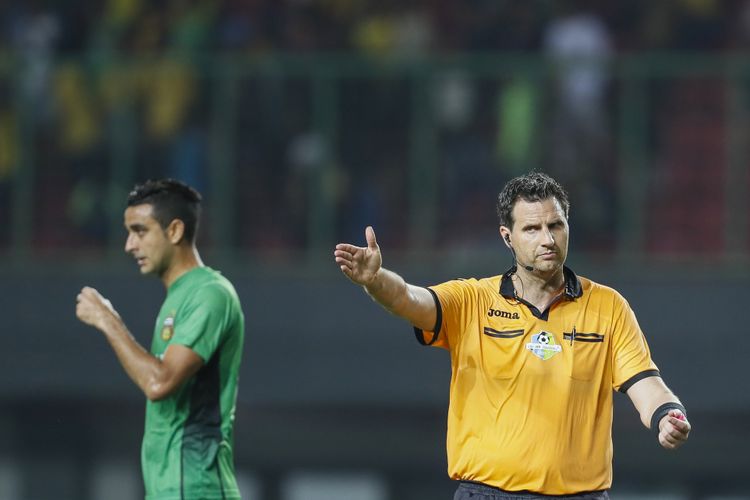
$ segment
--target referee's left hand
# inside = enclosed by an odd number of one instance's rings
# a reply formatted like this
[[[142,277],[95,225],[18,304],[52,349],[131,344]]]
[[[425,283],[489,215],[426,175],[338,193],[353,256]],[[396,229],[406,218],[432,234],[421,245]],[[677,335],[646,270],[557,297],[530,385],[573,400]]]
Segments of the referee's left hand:
[[[678,448],[686,442],[691,429],[691,425],[684,414],[678,410],[674,409],[669,411],[669,414],[663,417],[659,424],[659,434],[658,439],[661,446],[667,449],[674,449]]]

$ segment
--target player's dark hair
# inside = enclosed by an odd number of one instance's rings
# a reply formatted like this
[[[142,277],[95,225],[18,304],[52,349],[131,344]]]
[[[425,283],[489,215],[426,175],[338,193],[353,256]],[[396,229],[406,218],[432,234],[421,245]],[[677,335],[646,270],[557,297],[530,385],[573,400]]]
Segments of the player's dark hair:
[[[530,173],[511,179],[497,196],[497,209],[500,225],[513,228],[512,209],[519,198],[530,203],[554,197],[559,202],[567,219],[569,210],[569,202],[567,193],[559,183],[547,174],[535,172]]]
[[[197,233],[201,211],[201,196],[195,189],[180,181],[173,179],[161,179],[157,180],[148,180],[142,184],[136,185],[128,196],[127,207],[150,203],[152,207],[152,215],[164,230],[173,220],[178,219],[184,223],[184,238],[187,243],[193,243]]]

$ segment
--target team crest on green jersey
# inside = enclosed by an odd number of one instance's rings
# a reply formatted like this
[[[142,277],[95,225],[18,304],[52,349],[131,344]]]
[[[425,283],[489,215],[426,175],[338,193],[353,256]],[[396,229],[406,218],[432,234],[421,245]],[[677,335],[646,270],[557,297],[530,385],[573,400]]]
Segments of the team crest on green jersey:
[[[165,318],[161,332],[161,338],[165,341],[169,341],[172,337],[174,333],[174,317],[176,312],[173,311]]]
[[[526,349],[530,351],[542,360],[546,360],[552,357],[562,351],[562,346],[556,342],[553,334],[545,331],[542,331],[537,334],[532,335],[531,342],[526,344]]]

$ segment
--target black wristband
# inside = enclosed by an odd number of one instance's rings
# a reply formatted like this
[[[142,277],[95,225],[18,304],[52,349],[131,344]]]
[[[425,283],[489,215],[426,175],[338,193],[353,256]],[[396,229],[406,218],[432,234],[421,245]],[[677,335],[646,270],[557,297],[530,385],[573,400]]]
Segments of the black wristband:
[[[687,417],[685,407],[679,403],[675,402],[668,402],[661,405],[656,409],[652,415],[651,420],[650,427],[658,439],[659,431],[659,423],[664,416],[668,415],[669,411],[673,409],[679,410]]]

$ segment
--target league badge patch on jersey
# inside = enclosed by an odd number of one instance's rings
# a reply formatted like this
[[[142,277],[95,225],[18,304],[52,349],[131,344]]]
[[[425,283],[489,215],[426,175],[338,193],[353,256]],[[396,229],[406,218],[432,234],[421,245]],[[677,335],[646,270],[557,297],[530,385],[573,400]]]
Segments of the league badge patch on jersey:
[[[555,340],[553,334],[543,331],[537,334],[532,335],[531,342],[526,344],[526,349],[530,351],[542,360],[546,360],[558,353],[562,351],[562,347]]]
[[[174,312],[167,317],[164,321],[163,327],[161,331],[161,336],[162,340],[167,341],[171,339],[173,335],[174,331]]]

